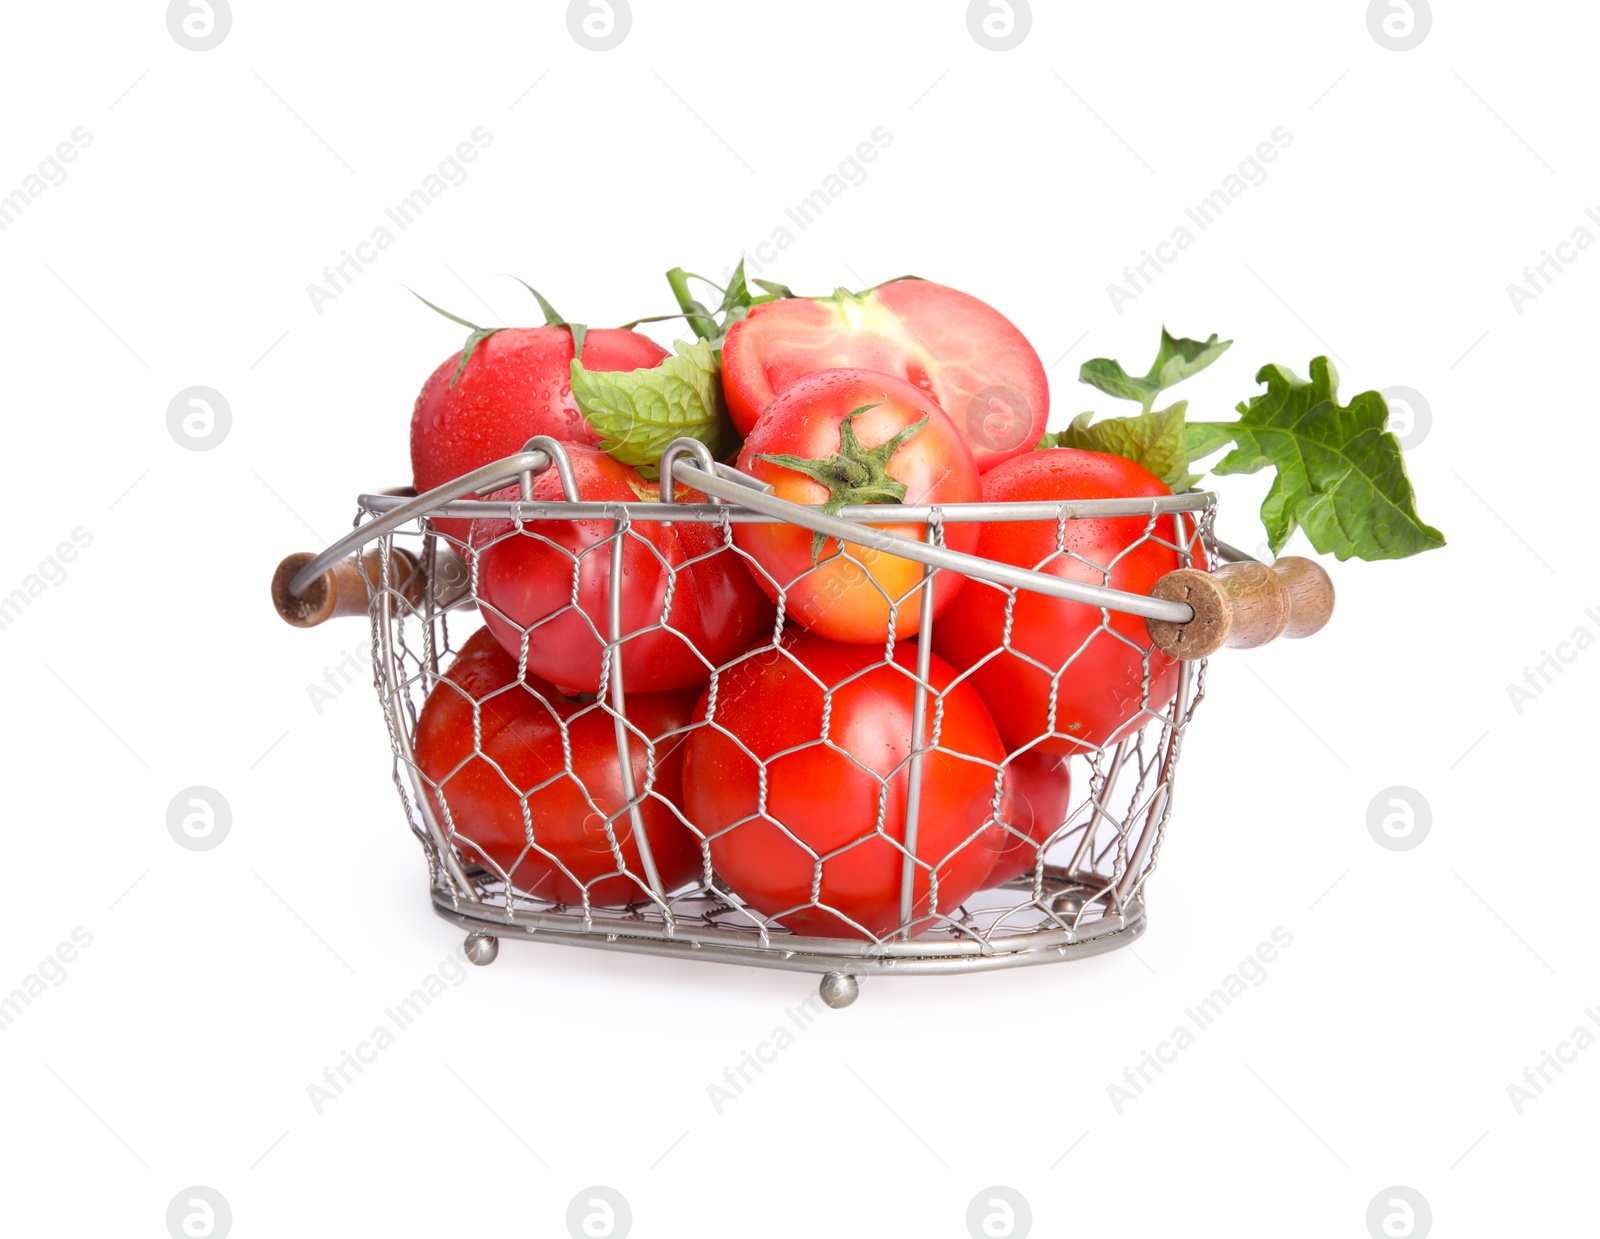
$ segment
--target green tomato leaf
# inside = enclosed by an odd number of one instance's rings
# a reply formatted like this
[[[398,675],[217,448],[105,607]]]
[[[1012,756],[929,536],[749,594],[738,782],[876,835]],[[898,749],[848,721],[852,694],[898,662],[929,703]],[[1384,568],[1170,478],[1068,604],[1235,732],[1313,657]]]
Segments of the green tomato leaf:
[[[1064,430],[1046,435],[1039,447],[1063,447],[1118,455],[1141,465],[1157,476],[1175,492],[1186,490],[1200,479],[1190,472],[1185,437],[1185,415],[1187,402],[1179,401],[1165,409],[1122,418],[1110,418],[1091,424],[1092,412],[1079,414]]]
[[[1145,376],[1130,376],[1119,362],[1104,358],[1093,359],[1080,366],[1080,380],[1118,398],[1137,401],[1148,413],[1161,392],[1210,365],[1231,346],[1232,341],[1219,341],[1215,333],[1205,341],[1174,337],[1163,327],[1157,357]]]
[[[1119,362],[1111,359],[1097,358],[1084,362],[1080,368],[1080,381],[1095,387],[1117,398],[1135,401],[1149,408],[1160,391],[1149,379],[1129,376]]]
[[[783,284],[756,278],[751,281],[766,293],[771,298],[792,298],[796,296],[790,288]]]
[[[1231,346],[1232,341],[1219,341],[1215,333],[1203,342],[1186,338],[1173,338],[1163,326],[1161,345],[1151,371],[1161,389],[1168,388],[1202,370],[1218,359]]]
[[[635,467],[656,465],[665,447],[676,437],[691,437],[707,444],[715,458],[725,458],[737,445],[738,437],[725,406],[715,353],[711,345],[703,340],[677,346],[678,353],[654,367],[614,372],[586,370],[576,358],[571,369],[573,394],[587,420],[601,436],[601,448],[622,463]]]
[[[1373,560],[1401,558],[1446,545],[1442,533],[1420,520],[1397,438],[1387,430],[1388,408],[1381,395],[1373,390],[1356,395],[1346,407],[1338,405],[1336,372],[1326,356],[1312,359],[1308,383],[1277,364],[1263,367],[1255,378],[1268,389],[1237,406],[1241,419],[1231,423],[1195,423],[1188,430],[1191,453],[1196,445],[1213,451],[1227,439],[1236,445],[1212,470],[1218,474],[1251,473],[1270,466],[1278,473],[1260,510],[1274,554],[1281,550],[1297,527],[1304,529],[1317,552]]]
[[[1213,454],[1233,442],[1233,436],[1228,426],[1220,423],[1188,423],[1185,428],[1185,447],[1187,456],[1192,463]]]

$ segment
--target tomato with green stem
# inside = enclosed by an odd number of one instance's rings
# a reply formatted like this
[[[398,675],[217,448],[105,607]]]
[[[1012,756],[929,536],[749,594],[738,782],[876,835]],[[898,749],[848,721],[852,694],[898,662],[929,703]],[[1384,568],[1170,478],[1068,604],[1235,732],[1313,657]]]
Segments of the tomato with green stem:
[[[895,505],[967,503],[980,497],[980,484],[973,456],[959,431],[925,393],[892,376],[864,370],[831,370],[799,379],[776,399],[753,429],[738,458],[739,469],[772,485],[777,496],[833,514],[846,505],[883,504],[889,518]],[[924,565],[879,550],[869,544],[829,539],[792,524],[735,524],[734,541],[754,560],[756,583],[775,601],[782,592],[786,615],[825,637],[851,643],[883,643],[892,627],[896,637],[908,637],[919,631]],[[946,609],[964,582],[959,575],[941,571],[933,577],[933,614]],[[969,551],[979,539],[976,523],[953,523],[945,527],[945,543],[954,550]],[[865,526],[926,542],[925,523],[887,523]]]
[[[566,322],[540,297],[549,324],[543,327],[486,329],[424,303],[471,330],[464,349],[441,362],[424,384],[416,400],[411,420],[410,443],[414,486],[419,494],[521,450],[529,439],[545,434],[562,442],[593,445],[601,441],[572,396],[570,369],[579,343],[584,367],[597,371],[628,371],[656,366],[670,354],[646,336],[624,329],[594,328]],[[435,528],[465,543],[469,519],[435,518]]]

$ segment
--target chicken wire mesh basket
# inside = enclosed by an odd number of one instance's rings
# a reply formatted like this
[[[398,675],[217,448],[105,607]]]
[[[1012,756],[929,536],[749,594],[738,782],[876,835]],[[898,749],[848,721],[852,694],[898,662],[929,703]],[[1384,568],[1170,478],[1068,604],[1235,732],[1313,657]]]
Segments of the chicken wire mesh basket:
[[[468,931],[468,957],[487,964],[504,937],[823,973],[823,997],[844,1006],[863,975],[956,972],[1061,961],[1125,945],[1145,929],[1144,893],[1170,820],[1182,741],[1204,693],[1205,661],[1168,659],[1129,618],[1186,619],[1189,607],[1112,588],[1117,561],[1093,562],[1074,548],[1075,523],[1116,518],[1137,529],[1117,557],[1155,552],[1176,567],[1217,563],[1214,495],[1203,493],[1045,503],[979,503],[897,508],[888,534],[883,507],[846,508],[833,517],[787,503],[686,440],[663,456],[661,499],[583,502],[564,447],[538,438],[523,452],[420,497],[405,491],[360,495],[354,531],[319,555],[286,559],[273,590],[312,623],[333,612],[369,614],[375,679],[393,751],[395,785],[428,862],[434,911]],[[737,526],[787,522],[834,538],[817,563],[865,566],[875,547],[920,561],[920,576],[903,596],[881,598],[888,617],[880,643],[857,646],[844,675],[801,661],[795,580],[777,581],[736,539]],[[1137,673],[1121,728],[1098,739],[1059,728],[1054,705],[1036,736],[979,754],[951,740],[983,666],[1019,658],[1056,689],[1083,669],[1100,642],[1112,642]],[[754,640],[715,662],[690,641],[688,573],[733,559],[766,583],[771,605]],[[508,542],[566,558],[568,595],[527,624],[486,596],[483,562]],[[937,658],[936,581],[959,568],[966,590],[992,590],[1006,617],[995,648],[958,670]],[[1036,592],[1074,598],[1092,620],[1086,639],[1054,666],[1027,655],[1013,638],[1018,600]],[[1054,551],[1027,570],[955,553],[944,545],[953,526],[1020,521],[1053,531]],[[694,683],[672,692],[637,692],[632,653],[648,641],[681,643],[699,663]],[[599,680],[576,693],[533,673],[557,632],[570,649],[574,631],[590,640]],[[868,697],[910,725],[887,753],[862,755],[840,736],[851,708]],[[758,752],[729,719],[749,699],[792,727]],[[836,810],[822,841],[790,822],[807,796]],[[662,554],[660,529],[695,528],[698,556]],[[653,571],[647,624],[622,605]],[[960,766],[963,798],[933,793],[941,773]],[[454,749],[438,757],[439,718],[450,716]],[[1004,881],[973,880],[987,850]],[[559,497],[535,494],[545,472],[560,480]],[[625,582],[594,606],[594,581]],[[587,530],[578,550],[551,533]],[[838,788],[849,785],[856,799],[838,813]],[[775,674],[784,682],[777,695],[759,696]]]

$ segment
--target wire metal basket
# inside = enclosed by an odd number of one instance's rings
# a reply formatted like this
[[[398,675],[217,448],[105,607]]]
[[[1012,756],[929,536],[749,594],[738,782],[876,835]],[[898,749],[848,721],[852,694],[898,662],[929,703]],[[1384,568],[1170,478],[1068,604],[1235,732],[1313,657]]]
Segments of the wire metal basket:
[[[419,497],[405,491],[361,495],[353,532],[319,555],[286,559],[273,588],[287,619],[304,624],[360,610],[370,616],[375,680],[393,749],[395,781],[409,822],[428,858],[434,911],[468,931],[468,957],[488,964],[504,937],[821,973],[823,998],[838,1007],[855,999],[859,976],[958,972],[1054,962],[1106,951],[1131,941],[1146,928],[1144,894],[1171,817],[1181,743],[1204,693],[1205,660],[1172,661],[1139,629],[1134,641],[1122,616],[1181,625],[1195,616],[1189,604],[1112,588],[1114,563],[1093,563],[1074,550],[1074,523],[1118,518],[1144,523],[1125,555],[1156,548],[1185,567],[1218,563],[1212,493],[1058,503],[979,503],[894,509],[895,528],[920,527],[923,541],[882,530],[883,506],[848,507],[834,517],[778,499],[765,484],[714,461],[701,444],[681,439],[663,457],[660,501],[581,502],[566,448],[540,437],[522,452]],[[860,675],[894,673],[911,703],[905,751],[875,770],[828,733],[828,712],[846,685],[818,683],[824,723],[812,744],[876,784],[876,812],[848,825],[849,842],[821,852],[811,848],[770,811],[766,798],[789,751],[752,756],[754,811],[733,825],[694,821],[672,764],[719,729],[719,700],[790,647],[793,582],[772,581],[773,622],[749,648],[715,664],[705,657],[699,712],[653,735],[637,724],[624,669],[629,643],[674,632],[679,577],[691,566],[663,558],[652,536],[665,523],[709,528],[714,555],[737,556],[753,575],[767,573],[734,537],[737,525],[787,522],[834,539],[821,563],[889,552],[922,565],[922,576],[903,598],[884,598],[890,621]],[[1006,631],[990,658],[1027,657],[1012,645],[1011,617],[1019,595],[1065,598],[1100,615],[1091,638],[1057,666],[1038,665],[1053,691],[1095,641],[1128,646],[1142,671],[1126,728],[1098,742],[1055,730],[1054,710],[1040,736],[980,762],[986,789],[953,824],[920,795],[934,761],[951,755],[940,730],[953,693],[966,692],[976,665],[936,683],[934,581],[948,572],[1006,598]],[[561,744],[556,766],[537,781],[519,774],[485,735],[485,719],[502,698],[468,693],[447,675],[454,659],[490,617],[521,635],[507,689]],[[571,601],[524,626],[485,599],[480,565],[487,547],[464,539],[472,519],[507,521],[502,539],[533,539],[568,556],[574,573]],[[758,828],[804,851],[814,870],[807,900],[761,912],[719,873],[718,857]],[[962,522],[1050,522],[1058,556],[1077,561],[1073,579],[949,550],[943,534]],[[558,619],[591,631],[601,665],[598,692],[572,697],[529,685],[529,654]],[[898,871],[898,917],[874,930],[835,908],[829,868],[866,850]],[[665,586],[659,615],[643,627],[624,621],[623,590],[611,588],[604,613],[579,605],[584,572],[623,582],[625,549],[649,545]],[[425,770],[417,750],[419,719],[434,693],[458,693],[472,720],[470,753],[451,771]],[[466,767],[501,781],[525,831],[517,857],[489,845],[464,791]],[[1047,748],[1070,751],[1058,763],[1049,821],[1026,821],[1011,788],[1016,763]],[[984,847],[1011,857],[1009,880],[951,898],[949,873],[964,849]],[[593,845],[580,873],[550,834],[551,813],[561,800]],[[603,780],[581,765],[574,736],[603,724],[615,741]],[[576,555],[549,537],[556,521],[592,529],[593,540]],[[689,849],[693,864],[657,864],[666,830]],[[537,499],[534,479],[554,469],[564,498]],[[825,912],[834,919],[828,933],[796,932]],[[895,635],[910,608],[919,616],[914,639]],[[702,493],[704,502],[685,502],[676,483]]]

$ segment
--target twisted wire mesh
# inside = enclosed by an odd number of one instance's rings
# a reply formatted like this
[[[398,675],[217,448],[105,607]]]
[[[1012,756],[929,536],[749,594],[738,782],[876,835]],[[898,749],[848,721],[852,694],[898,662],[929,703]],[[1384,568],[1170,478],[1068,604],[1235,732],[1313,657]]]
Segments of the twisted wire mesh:
[[[1019,591],[968,579],[963,589],[996,589],[1006,598],[1002,639],[941,689],[929,681],[926,654],[938,622],[928,601],[941,568],[930,568],[903,594],[890,597],[852,546],[835,542],[817,566],[852,566],[861,587],[877,590],[888,612],[880,658],[834,684],[789,658],[823,696],[818,737],[762,757],[718,720],[718,703],[759,671],[762,659],[784,658],[797,581],[778,581],[734,537],[730,508],[693,514],[717,529],[717,542],[700,556],[673,562],[645,532],[673,514],[657,503],[608,504],[610,530],[575,555],[545,531],[553,516],[537,506],[492,540],[472,547],[428,517],[378,539],[383,572],[370,581],[374,668],[394,753],[394,778],[410,824],[427,854],[435,902],[470,924],[640,950],[725,948],[749,962],[794,968],[823,957],[973,967],[1059,952],[1141,922],[1143,886],[1156,866],[1170,815],[1182,738],[1204,693],[1205,663],[1183,664],[1171,700],[1151,696],[1153,647],[1114,629],[1108,611],[1064,662],[1049,665],[1017,646],[1012,622]],[[1001,834],[1005,848],[1024,848],[1028,862],[1022,876],[953,901],[941,899],[941,874],[953,857],[918,853],[920,766],[936,754],[980,764],[992,775],[984,822],[962,834],[957,849],[976,846],[985,826]],[[956,752],[941,743],[946,701],[988,661],[1016,658],[1049,678],[1049,718],[1038,736],[994,761]],[[769,772],[780,758],[820,746],[878,785],[875,812],[842,848],[820,853],[768,810]],[[472,702],[473,746],[450,771],[425,773],[414,750],[418,721],[430,693],[462,692],[445,674],[487,614],[519,631],[516,679]],[[717,555],[733,556],[770,586],[776,613],[768,636],[720,664],[703,655],[675,620],[684,573]],[[720,829],[695,822],[682,801],[662,789],[662,765],[700,729],[712,729],[739,747],[758,773],[756,812]],[[1123,703],[1139,723],[1115,741],[1090,743],[1057,728],[1055,690],[1098,641],[1120,641],[1139,653],[1140,692]],[[621,653],[649,634],[675,634],[703,665],[702,715],[654,736],[631,719]],[[875,770],[831,735],[831,711],[842,690],[875,672],[907,676],[915,694],[909,750],[887,770]],[[758,823],[775,828],[814,865],[807,899],[764,915],[720,878],[712,851]],[[530,538],[571,563],[571,591],[566,604],[524,626],[482,598],[481,556],[492,544]],[[823,889],[830,862],[874,841],[893,848],[900,866],[901,918],[890,930],[875,933],[826,900]],[[530,694],[555,723],[560,763],[543,779],[522,779],[484,747],[481,721],[498,694]],[[1142,534],[1102,564],[1071,549],[1066,508],[1055,520],[1055,550],[1034,568],[1068,558],[1110,586],[1119,560],[1148,546],[1166,547],[1183,564],[1215,561],[1214,508],[1208,498],[1186,516],[1148,517]],[[584,572],[617,571],[629,547],[646,553],[664,576],[663,603],[653,622],[627,632],[580,605]],[[600,648],[600,682],[594,694],[555,698],[522,682],[542,629],[574,617]],[[1072,795],[1059,819],[1033,831],[1008,818],[1005,788],[1019,756],[1051,741],[1069,746]],[[509,863],[497,862],[452,801],[453,784],[473,762],[485,762],[520,808],[524,846]],[[606,865],[584,877],[540,829],[532,806],[554,792],[567,798]],[[587,721],[609,721],[626,796],[597,796],[585,783],[571,738]],[[699,855],[694,876],[664,882],[652,862],[646,814],[688,833]],[[430,585],[419,602],[397,586],[389,565],[402,549],[421,562]],[[784,921],[806,911],[827,912],[849,926],[849,936],[820,938],[794,932]],[[898,618],[906,607],[919,609],[918,660],[912,668],[896,660]],[[929,542],[943,542],[946,524],[975,519],[956,506],[930,512],[922,523]],[[565,878],[577,898],[550,898],[533,876]],[[898,781],[913,792],[898,819],[890,817],[891,786]],[[644,749],[643,778],[633,780],[632,745]],[[918,876],[928,888],[922,905],[912,895]],[[377,511],[364,506],[357,525]]]

